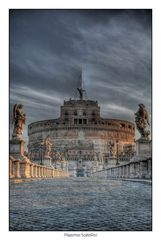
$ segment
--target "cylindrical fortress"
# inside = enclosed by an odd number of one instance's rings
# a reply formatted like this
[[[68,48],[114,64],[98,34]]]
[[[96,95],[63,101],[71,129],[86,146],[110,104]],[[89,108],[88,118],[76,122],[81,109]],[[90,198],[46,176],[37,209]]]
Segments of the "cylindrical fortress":
[[[128,121],[116,119],[107,119],[101,118],[100,113],[100,108],[98,105],[97,101],[87,100],[71,100],[65,101],[62,107],[61,105],[60,117],[57,119],[45,120],[32,123],[28,126],[29,144],[29,154],[32,161],[39,162],[42,157],[41,144],[44,139],[49,136],[53,144],[52,148],[53,152],[58,151],[65,153],[65,155],[68,161],[77,161],[81,158],[84,162],[89,161],[94,161],[97,157],[97,160],[105,162],[109,157],[116,157],[116,154],[124,153],[124,150],[130,146],[133,148],[134,146],[134,142],[135,128],[134,124]]]

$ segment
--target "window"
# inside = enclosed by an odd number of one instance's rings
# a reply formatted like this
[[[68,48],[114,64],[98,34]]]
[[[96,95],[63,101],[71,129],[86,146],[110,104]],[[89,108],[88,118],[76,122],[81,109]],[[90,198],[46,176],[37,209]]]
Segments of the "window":
[[[74,124],[77,124],[77,119],[74,119]]]
[[[87,119],[83,119],[83,124],[87,124]]]
[[[82,119],[79,119],[79,124],[82,124]]]

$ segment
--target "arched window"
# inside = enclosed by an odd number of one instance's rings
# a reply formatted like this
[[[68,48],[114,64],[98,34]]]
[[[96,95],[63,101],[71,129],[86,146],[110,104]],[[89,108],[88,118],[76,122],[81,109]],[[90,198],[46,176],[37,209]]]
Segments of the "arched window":
[[[125,124],[123,123],[121,123],[120,126],[120,128],[125,128]]]

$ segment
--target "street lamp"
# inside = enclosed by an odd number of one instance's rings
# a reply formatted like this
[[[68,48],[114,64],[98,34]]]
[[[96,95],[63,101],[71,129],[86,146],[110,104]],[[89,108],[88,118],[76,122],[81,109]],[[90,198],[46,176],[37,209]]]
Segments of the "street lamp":
[[[116,142],[116,165],[119,165],[119,144],[117,139]]]
[[[99,157],[98,156],[99,152],[94,152],[95,154],[95,158],[96,156],[95,160],[96,164],[95,163],[96,168],[96,172],[98,169],[98,165]]]
[[[66,148],[64,152],[65,163],[66,171],[68,171],[68,150]]]
[[[41,157],[40,161],[40,165],[43,165],[43,143],[44,142],[40,143],[40,153]]]

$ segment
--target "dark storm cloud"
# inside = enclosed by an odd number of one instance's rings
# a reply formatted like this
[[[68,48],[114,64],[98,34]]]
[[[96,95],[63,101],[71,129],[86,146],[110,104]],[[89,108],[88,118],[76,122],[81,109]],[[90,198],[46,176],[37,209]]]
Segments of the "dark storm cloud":
[[[86,89],[88,98],[98,100],[102,111],[102,116],[109,118],[122,118],[133,121],[133,112],[136,111],[138,103],[143,102],[150,112],[151,98],[151,10],[43,10],[10,10],[10,98],[11,106],[15,103],[21,102],[25,107],[28,123],[43,119],[54,118],[59,116],[59,106],[63,104],[63,100],[72,97],[76,97],[76,88],[80,83],[79,77],[81,69],[83,70],[83,83]]]

